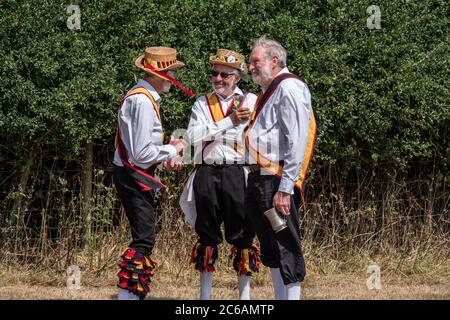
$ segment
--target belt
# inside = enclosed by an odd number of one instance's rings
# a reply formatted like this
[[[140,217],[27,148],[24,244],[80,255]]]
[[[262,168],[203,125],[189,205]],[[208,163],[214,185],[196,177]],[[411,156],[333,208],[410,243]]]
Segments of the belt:
[[[252,164],[248,166],[250,171],[250,172],[255,173],[255,172],[259,172],[261,169],[260,165],[256,164]]]
[[[200,165],[205,166],[206,166],[218,168],[234,167],[237,166],[243,166],[244,164],[243,162],[239,162],[235,161],[235,162],[221,164],[211,163],[213,164],[208,164],[204,162]]]

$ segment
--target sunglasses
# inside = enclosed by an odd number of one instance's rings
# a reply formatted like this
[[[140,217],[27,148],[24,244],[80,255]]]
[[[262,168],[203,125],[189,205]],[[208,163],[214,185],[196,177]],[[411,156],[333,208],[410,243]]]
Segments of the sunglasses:
[[[216,76],[220,75],[222,79],[226,79],[235,74],[236,73],[230,73],[220,72],[213,70],[211,72],[211,76],[214,77],[218,77]]]

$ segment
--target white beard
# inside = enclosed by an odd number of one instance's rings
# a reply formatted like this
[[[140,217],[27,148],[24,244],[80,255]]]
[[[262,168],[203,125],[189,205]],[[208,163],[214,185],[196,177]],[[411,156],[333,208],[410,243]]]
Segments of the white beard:
[[[214,92],[219,95],[223,96],[226,95],[224,94],[228,92],[231,93],[226,96],[233,94],[233,91],[231,86],[224,86],[220,88],[217,88],[213,85]]]
[[[271,76],[270,68],[269,67],[265,67],[261,69],[258,74],[254,73],[252,73],[252,77],[253,81],[261,86],[262,86],[270,80]]]

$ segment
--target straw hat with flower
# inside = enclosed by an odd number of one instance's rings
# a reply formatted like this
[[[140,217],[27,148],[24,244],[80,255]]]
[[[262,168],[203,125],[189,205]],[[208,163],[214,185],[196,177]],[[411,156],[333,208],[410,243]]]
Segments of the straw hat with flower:
[[[234,51],[226,49],[218,49],[215,55],[211,55],[209,59],[210,63],[228,66],[236,69],[243,75],[247,74],[247,66],[245,62],[245,57],[242,55]]]

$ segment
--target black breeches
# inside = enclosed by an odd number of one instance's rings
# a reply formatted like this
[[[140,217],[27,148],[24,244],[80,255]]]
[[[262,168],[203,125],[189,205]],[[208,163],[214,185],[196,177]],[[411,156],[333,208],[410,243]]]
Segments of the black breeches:
[[[195,229],[199,237],[199,242],[203,245],[215,246],[223,241],[222,233],[220,228],[222,223],[224,224],[225,234],[225,238],[227,242],[239,248],[250,248],[254,237],[254,233],[250,225],[244,204],[245,194],[245,178],[242,165],[225,165],[221,166],[209,165],[201,165],[197,170],[194,180],[194,190],[197,214]]]
[[[153,205],[153,192],[141,192],[139,187],[135,182],[127,173],[123,167],[115,166],[114,169],[114,181],[118,195],[124,208],[127,217],[131,226],[132,240],[129,247],[138,251],[147,256],[150,256],[155,243],[155,215]]]
[[[294,196],[291,196],[291,206],[290,215],[285,216],[288,227],[277,233],[273,231],[269,221],[263,213],[273,207],[273,198],[279,187],[280,178],[270,175],[262,175],[258,172],[249,174],[245,202],[245,207],[259,240],[261,247],[261,261],[265,266],[273,268],[280,268],[280,272],[282,276],[284,283],[287,284],[303,280],[306,273],[304,259],[301,247],[301,238],[298,219],[298,211],[294,200]]]

